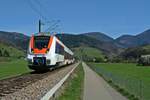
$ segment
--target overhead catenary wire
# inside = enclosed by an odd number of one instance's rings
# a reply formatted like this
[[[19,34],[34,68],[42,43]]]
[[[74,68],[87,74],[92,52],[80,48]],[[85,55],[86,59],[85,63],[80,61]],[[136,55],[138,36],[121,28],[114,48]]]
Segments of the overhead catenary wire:
[[[46,16],[42,13],[40,9],[44,9],[45,11],[44,7],[45,8],[41,3],[39,0],[24,0],[27,1],[28,4],[34,12],[36,12],[41,18],[40,17],[41,23],[41,25],[44,25],[49,24],[49,26],[45,31],[45,32],[49,31],[49,32],[54,31],[57,32],[55,31],[60,31],[61,30],[60,26],[63,24],[60,24],[60,20],[53,20],[49,21]]]
[[[55,28],[56,28],[56,25],[58,27],[60,25],[58,25],[60,21],[61,20],[56,20],[53,24],[48,27],[45,31],[50,31]]]
[[[38,6],[39,4],[40,10],[41,8],[42,12],[46,12],[45,13],[47,12],[45,6],[43,6],[43,4],[38,0],[33,0],[33,2],[35,2]]]
[[[37,8],[31,0],[26,0],[28,4],[34,12],[36,12],[40,17],[46,21],[47,21],[47,17],[42,14],[44,13],[40,13],[42,12],[38,9]]]

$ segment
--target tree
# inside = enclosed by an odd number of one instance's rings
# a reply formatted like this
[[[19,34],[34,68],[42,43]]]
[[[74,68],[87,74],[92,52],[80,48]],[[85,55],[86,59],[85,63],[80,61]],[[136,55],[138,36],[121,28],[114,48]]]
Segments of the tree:
[[[6,50],[4,50],[4,57],[10,57],[10,55],[8,51]]]
[[[2,52],[0,48],[0,56],[2,56]]]

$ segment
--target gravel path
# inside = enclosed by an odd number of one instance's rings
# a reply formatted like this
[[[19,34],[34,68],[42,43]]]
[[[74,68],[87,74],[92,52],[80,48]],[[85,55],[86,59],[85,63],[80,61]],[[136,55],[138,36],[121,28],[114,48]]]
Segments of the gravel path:
[[[72,64],[74,65],[70,65],[66,67],[61,68],[57,70],[51,72],[45,73],[43,73],[47,75],[43,75],[43,77],[38,80],[35,81],[27,85],[20,89],[20,88],[16,91],[12,93],[10,93],[1,97],[0,99],[5,100],[40,100],[43,95],[44,97],[45,92],[46,94],[47,92],[48,91],[57,83],[73,68],[76,64]],[[19,83],[19,80],[16,80],[16,83]],[[18,86],[15,86],[13,83],[13,87],[16,87]],[[41,75],[43,74],[38,74]],[[33,79],[34,81],[34,76]],[[38,76],[37,74],[36,76]],[[20,81],[22,81],[21,79]]]
[[[84,93],[83,100],[128,100],[123,96],[110,86],[109,85],[108,83],[104,81],[104,79],[100,77],[97,73],[92,70],[84,63],[82,63],[85,73],[84,88]]]

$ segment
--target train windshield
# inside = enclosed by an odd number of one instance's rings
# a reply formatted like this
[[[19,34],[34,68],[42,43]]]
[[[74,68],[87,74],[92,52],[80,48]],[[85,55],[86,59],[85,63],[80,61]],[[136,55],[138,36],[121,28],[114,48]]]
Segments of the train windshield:
[[[34,39],[34,48],[42,49],[43,48],[47,48],[48,47],[49,39],[50,41],[50,36],[35,36]]]

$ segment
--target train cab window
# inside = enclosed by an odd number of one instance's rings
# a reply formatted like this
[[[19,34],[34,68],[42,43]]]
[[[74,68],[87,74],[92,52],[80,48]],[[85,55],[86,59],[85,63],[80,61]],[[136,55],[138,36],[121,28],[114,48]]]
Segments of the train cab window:
[[[58,43],[57,41],[56,44],[56,48],[55,53],[59,54],[64,55],[64,50],[63,46]]]
[[[34,39],[34,48],[42,49],[43,48],[47,48],[48,47],[49,39],[50,41],[50,36],[35,36]]]

